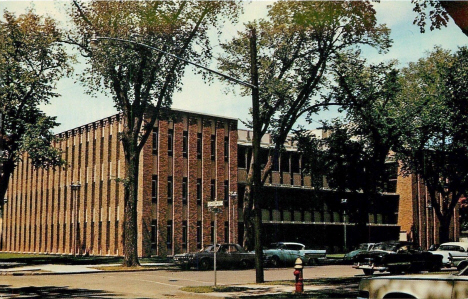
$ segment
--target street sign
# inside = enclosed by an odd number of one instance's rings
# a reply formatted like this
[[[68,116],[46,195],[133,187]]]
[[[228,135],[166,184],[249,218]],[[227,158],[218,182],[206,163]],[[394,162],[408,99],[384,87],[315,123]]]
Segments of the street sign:
[[[207,204],[208,207],[219,207],[224,205],[223,201],[209,201]]]

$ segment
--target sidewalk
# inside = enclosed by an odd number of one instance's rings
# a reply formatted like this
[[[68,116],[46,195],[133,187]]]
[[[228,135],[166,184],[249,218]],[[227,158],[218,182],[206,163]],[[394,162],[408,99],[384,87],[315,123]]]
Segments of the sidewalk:
[[[112,264],[90,265],[76,265],[54,264],[45,264],[41,265],[23,266],[9,268],[5,269],[0,269],[0,273],[3,275],[31,275],[64,274],[71,274],[88,273],[92,273],[105,271],[97,268],[109,267],[113,267],[120,266],[120,264]],[[167,263],[145,263],[141,266],[167,266],[172,265]]]

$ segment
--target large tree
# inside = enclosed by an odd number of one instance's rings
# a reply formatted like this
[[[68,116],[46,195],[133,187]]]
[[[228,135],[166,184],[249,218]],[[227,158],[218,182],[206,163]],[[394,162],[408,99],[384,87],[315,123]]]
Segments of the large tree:
[[[378,205],[381,196],[381,192],[385,191],[389,173],[386,165],[389,159],[390,150],[395,147],[400,135],[399,121],[394,115],[400,89],[398,73],[393,62],[367,66],[365,61],[350,53],[335,70],[338,84],[331,89],[330,97],[342,105],[343,117],[324,123],[323,128],[326,137],[322,139],[317,139],[307,131],[298,132],[299,148],[303,153],[304,171],[310,174],[316,187],[320,190],[323,185],[323,179],[326,178],[327,186],[339,192],[353,194],[354,200],[349,200],[345,207],[350,217],[350,221],[356,223],[356,238],[353,242],[360,243],[369,241],[366,226],[369,220],[368,216],[371,205]]]
[[[253,225],[254,214],[258,219],[261,212],[261,188],[271,172],[273,164],[280,153],[291,131],[300,117],[310,117],[322,107],[331,103],[319,99],[318,95],[327,82],[327,77],[340,53],[347,49],[368,45],[383,51],[390,46],[389,31],[384,25],[379,25],[375,18],[375,12],[370,3],[366,1],[347,2],[337,1],[277,1],[269,9],[268,18],[247,25],[247,29],[234,39],[223,45],[225,52],[219,59],[220,68],[232,76],[247,81],[252,77],[251,48],[249,44],[252,40],[252,27],[256,30],[258,38],[257,49],[257,61],[253,61],[258,66],[258,110],[252,110],[252,119],[245,122],[254,129],[254,138],[258,141],[268,132],[272,133],[275,147],[269,151],[262,167],[257,167],[263,162],[252,159],[245,192],[243,196],[244,228],[244,247],[251,250],[254,246]],[[251,195],[254,178],[261,178],[255,183],[256,189],[260,189],[260,193]],[[261,222],[255,233],[259,241]],[[251,89],[245,88],[243,94],[251,94]],[[260,246],[255,247],[258,256]],[[254,169],[258,169],[259,173],[254,173]],[[253,199],[259,195],[260,199]]]
[[[403,76],[402,80],[403,90],[401,96],[398,119],[402,120],[404,129],[398,156],[403,163],[403,171],[418,175],[426,185],[431,204],[440,223],[439,236],[439,242],[445,242],[449,240],[449,229],[456,205],[462,195],[466,195],[468,183],[468,109],[466,102],[468,95],[468,73],[467,69],[468,61],[468,48],[461,48],[454,54],[440,48],[435,48],[428,56],[410,65],[402,71]]]
[[[2,153],[1,159],[0,190],[1,206],[7,189],[10,177],[17,163],[25,153],[35,167],[51,167],[63,164],[59,150],[51,146],[55,137],[51,130],[58,125],[54,117],[47,116],[40,109],[40,105],[48,103],[50,99],[60,96],[55,91],[56,84],[59,79],[71,71],[69,63],[71,57],[67,54],[62,44],[58,43],[62,34],[54,20],[50,18],[38,16],[31,9],[18,16],[5,10],[3,17],[4,21],[0,21],[0,135],[0,141]]]
[[[425,32],[425,28],[427,24],[427,19],[430,19],[430,30],[439,29],[444,26],[447,26],[450,16],[458,27],[460,28],[465,35],[468,35],[468,2],[464,1],[450,1],[428,0],[411,0],[414,5],[413,11],[417,12],[417,17],[415,18],[413,23],[420,27],[421,32]]]
[[[125,203],[124,214],[124,266],[138,265],[137,246],[137,212],[136,211],[139,162],[140,153],[163,109],[171,106],[173,91],[181,88],[186,62],[161,52],[152,50],[142,44],[149,45],[187,60],[201,64],[210,62],[211,50],[208,34],[210,28],[219,28],[223,21],[231,21],[237,17],[239,7],[237,2],[227,1],[98,1],[79,3],[75,1],[72,16],[77,28],[70,40],[79,45],[83,54],[89,58],[88,68],[84,72],[83,81],[91,91],[104,91],[111,94],[117,108],[123,115],[124,126],[120,137],[123,145],[125,162],[124,199]],[[97,48],[91,50],[87,40],[94,35],[129,40],[136,34],[138,43],[112,40],[103,40]],[[165,255],[165,244],[161,244],[159,254]]]

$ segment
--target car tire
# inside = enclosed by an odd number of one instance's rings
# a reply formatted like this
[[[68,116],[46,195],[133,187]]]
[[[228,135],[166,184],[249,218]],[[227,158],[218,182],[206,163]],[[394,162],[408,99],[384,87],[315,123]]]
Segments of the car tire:
[[[370,269],[363,269],[364,274],[367,275],[372,275],[374,272],[374,270]]]
[[[281,262],[279,257],[277,256],[273,256],[271,259],[271,265],[274,267],[278,268],[280,266]]]
[[[307,265],[311,266],[316,265],[318,265],[318,259],[314,258],[310,258],[309,260],[308,258]]]
[[[243,269],[247,269],[252,268],[252,263],[248,260],[242,260],[241,262],[241,266]]]
[[[209,260],[209,259],[204,258],[206,259],[204,259],[200,260],[200,261],[198,266],[199,270],[205,271],[210,269],[211,268],[211,264]]]

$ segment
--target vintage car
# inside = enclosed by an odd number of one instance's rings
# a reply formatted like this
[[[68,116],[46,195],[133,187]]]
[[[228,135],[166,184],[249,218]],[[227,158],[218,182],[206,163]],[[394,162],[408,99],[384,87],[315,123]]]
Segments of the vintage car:
[[[197,252],[180,254],[177,254],[173,257],[175,264],[185,269],[193,267],[200,270],[207,270],[213,267],[214,263],[214,253],[216,249],[216,256],[217,268],[229,268],[233,267],[250,268],[255,264],[255,254],[245,251],[239,244],[217,244],[216,248],[212,245],[205,246],[203,249]]]
[[[455,275],[441,274],[425,274],[394,276],[374,276],[370,278],[364,278],[360,281],[358,299],[376,299],[399,298],[443,299],[457,299],[468,298],[468,268]]]
[[[444,243],[439,246],[437,250],[433,251],[433,254],[437,254],[443,256],[443,265],[446,267],[451,267],[456,266],[462,261],[468,258],[468,242],[447,242],[449,243]]]
[[[291,242],[276,242],[278,243],[273,243],[264,249],[264,262],[266,265],[270,265],[274,267],[277,267],[281,265],[293,265],[297,258],[301,258],[304,264],[308,265],[317,264],[321,260],[326,258],[326,250],[321,250],[305,249],[305,245],[301,243]]]
[[[356,249],[349,252],[344,255],[343,261],[349,263],[353,263],[356,259],[359,254],[364,253],[372,249],[375,244],[376,243],[362,243],[361,245],[360,243]]]
[[[420,271],[439,271],[442,266],[442,256],[433,254],[429,252],[417,250],[413,249],[413,243],[402,241],[395,241],[391,242],[385,242],[376,244],[371,251],[365,253],[359,254],[353,267],[358,269],[362,269],[365,275],[372,275],[376,271],[384,272],[387,271],[393,274],[404,272],[407,273],[412,273]]]

